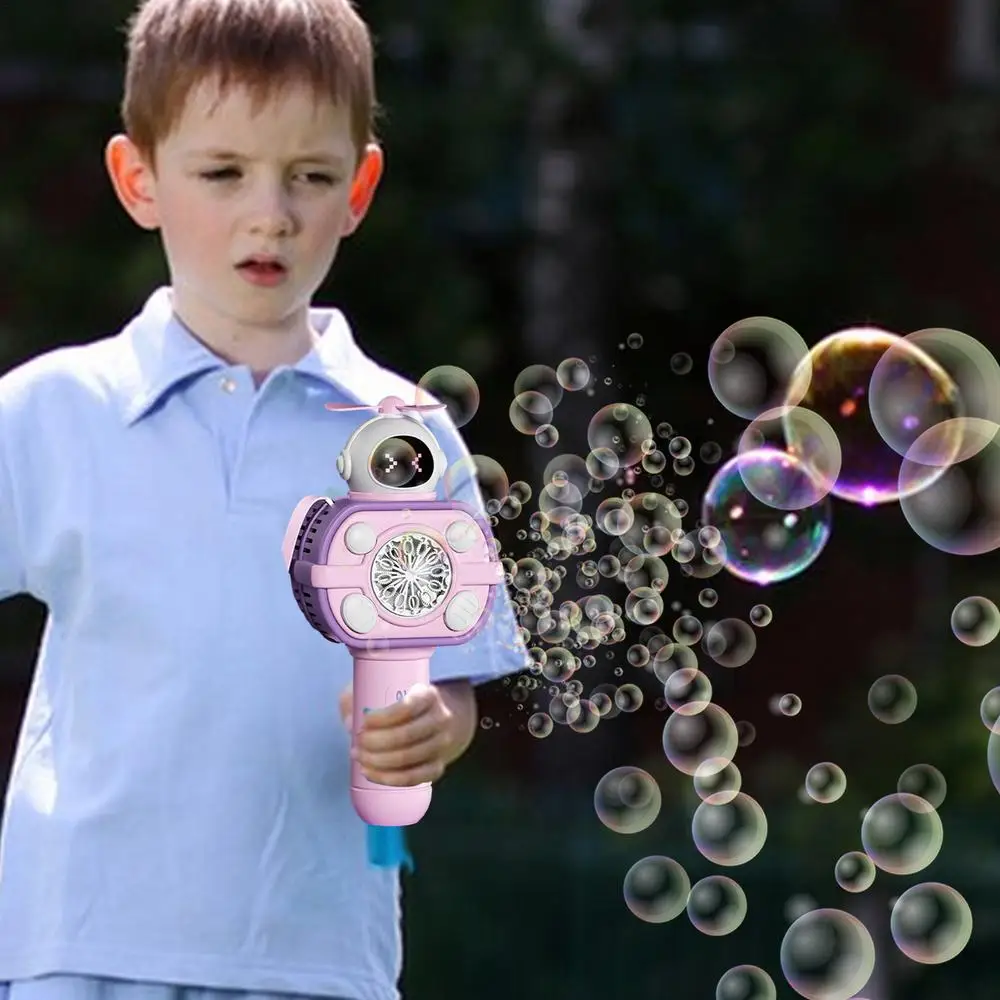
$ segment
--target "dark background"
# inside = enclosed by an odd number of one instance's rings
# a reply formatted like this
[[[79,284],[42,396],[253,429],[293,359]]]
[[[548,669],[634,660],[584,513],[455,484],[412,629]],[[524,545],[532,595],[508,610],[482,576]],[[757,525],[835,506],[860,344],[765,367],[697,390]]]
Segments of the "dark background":
[[[561,452],[575,449],[595,405],[645,395],[647,414],[692,438],[730,445],[742,427],[714,400],[705,374],[708,347],[724,328],[747,315],[778,316],[812,344],[841,327],[868,322],[902,333],[934,326],[960,329],[997,351],[996,233],[1000,222],[1000,17],[998,0],[629,0],[362,0],[359,6],[376,34],[388,175],[362,232],[346,244],[321,299],[342,306],[370,354],[415,379],[439,363],[463,366],[482,387],[482,407],[464,432],[472,451],[490,455],[537,491],[546,454],[507,421],[514,380],[525,365],[592,356],[598,394],[578,394],[556,412]],[[996,555],[960,560],[923,547],[894,506],[865,511],[837,502],[831,543],[805,575],[762,591],[720,574],[720,614],[743,616],[761,599],[775,611],[753,661],[738,672],[712,672],[718,701],[759,733],[737,758],[745,789],[768,811],[767,847],[749,865],[726,871],[746,889],[750,916],[728,939],[703,937],[682,916],[665,926],[640,923],[622,903],[622,877],[644,855],[674,855],[695,880],[714,870],[690,845],[690,784],[664,760],[652,677],[640,712],[606,720],[586,736],[559,725],[547,740],[532,739],[506,685],[481,689],[481,713],[493,722],[436,791],[433,810],[411,833],[419,872],[406,880],[407,994],[413,1000],[575,996],[712,998],[719,975],[738,962],[760,963],[789,998],[777,959],[788,899],[800,895],[857,913],[874,933],[879,957],[868,1000],[993,999],[1000,928],[997,795],[988,777],[979,701],[1000,679],[996,649],[968,650],[951,637],[948,618],[956,601],[975,592],[999,600]],[[135,228],[115,200],[102,166],[103,143],[117,129],[127,0],[12,2],[0,25],[0,371],[49,349],[113,334],[167,276],[157,238]],[[836,857],[860,846],[858,815],[912,763],[933,763],[948,779],[944,849],[930,868],[910,878],[883,875],[859,898],[839,891],[832,874]],[[956,960],[936,968],[910,964],[888,939],[889,900],[913,882],[947,881],[967,897],[976,919],[972,942]],[[0,605],[0,742],[9,767],[45,610],[20,597]],[[595,818],[592,790],[604,772],[626,763],[646,767],[661,785],[665,806],[656,824],[637,836],[614,835]],[[921,703],[905,726],[879,725],[865,706],[869,684],[892,671],[915,682]],[[836,760],[848,772],[848,794],[834,806],[802,806],[795,793],[816,760]],[[524,555],[523,516],[496,526],[506,553]],[[794,690],[805,704],[797,718],[773,718],[768,698]],[[582,678],[589,688],[624,663],[625,642]],[[677,573],[664,596],[692,607],[696,591]],[[695,359],[690,375],[673,375],[668,360],[682,350]],[[677,487],[696,508],[698,476]],[[639,351],[620,347],[633,330],[645,338]],[[572,572],[556,602],[572,594]]]

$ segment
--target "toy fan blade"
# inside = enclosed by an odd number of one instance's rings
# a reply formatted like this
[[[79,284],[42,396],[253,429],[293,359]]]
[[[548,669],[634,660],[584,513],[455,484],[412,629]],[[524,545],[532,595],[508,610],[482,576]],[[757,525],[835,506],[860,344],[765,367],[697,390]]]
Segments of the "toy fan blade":
[[[415,405],[404,405],[397,407],[401,411],[413,412],[434,411],[446,409],[446,404],[433,404]]]
[[[349,411],[372,410],[379,408],[371,405],[341,404],[329,402],[325,404],[325,409],[333,411]]]

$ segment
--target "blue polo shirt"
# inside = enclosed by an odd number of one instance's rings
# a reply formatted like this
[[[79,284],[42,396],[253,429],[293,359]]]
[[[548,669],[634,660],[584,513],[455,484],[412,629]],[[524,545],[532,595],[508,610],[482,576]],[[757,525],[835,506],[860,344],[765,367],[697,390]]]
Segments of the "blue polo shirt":
[[[413,400],[414,386],[360,351],[340,311],[313,309],[319,344],[295,365],[275,368],[257,390],[247,366],[229,365],[196,340],[173,315],[169,288],[160,288],[117,336],[36,356],[0,378],[0,598],[25,592],[47,605],[47,620],[8,788],[0,850],[0,981],[62,972],[218,988],[395,1000],[401,967],[399,872],[368,864],[365,829],[349,798],[349,736],[339,719],[338,696],[353,674],[350,654],[312,630],[295,604],[281,552],[286,524],[302,496],[344,494],[335,458],[366,412],[329,412],[326,401],[374,403],[390,394]],[[437,649],[431,660],[432,680],[488,681],[528,665],[503,587],[487,625],[469,644]],[[443,412],[424,416],[452,464],[468,452]],[[474,482],[468,478],[455,497],[482,508]]]

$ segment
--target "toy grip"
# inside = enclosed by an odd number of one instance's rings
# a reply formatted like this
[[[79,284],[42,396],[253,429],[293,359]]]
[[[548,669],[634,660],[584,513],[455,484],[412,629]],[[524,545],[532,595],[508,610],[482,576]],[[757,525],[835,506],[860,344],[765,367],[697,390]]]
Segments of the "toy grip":
[[[385,707],[403,698],[413,684],[429,684],[429,662],[434,648],[408,648],[386,650],[354,651],[352,747],[365,714]],[[415,824],[425,815],[431,801],[432,787],[430,782],[408,787],[385,786],[365,779],[358,762],[351,760],[351,798],[356,811],[365,822],[377,826],[403,826]]]

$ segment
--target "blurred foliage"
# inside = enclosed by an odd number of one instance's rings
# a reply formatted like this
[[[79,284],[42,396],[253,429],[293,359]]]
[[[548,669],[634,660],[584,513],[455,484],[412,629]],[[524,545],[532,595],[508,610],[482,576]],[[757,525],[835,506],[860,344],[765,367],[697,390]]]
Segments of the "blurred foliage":
[[[615,394],[647,394],[651,418],[728,445],[740,426],[717,407],[701,377],[671,378],[667,360],[678,349],[693,354],[697,373],[717,332],[747,314],[777,315],[813,342],[836,328],[866,319],[903,331],[940,324],[991,339],[961,282],[925,286],[902,263],[923,236],[931,200],[968,186],[997,197],[996,101],[991,93],[925,86],[890,58],[921,31],[920,15],[900,1],[878,5],[893,26],[891,46],[866,41],[857,13],[874,7],[826,0],[632,0],[615,8],[624,24],[616,72],[596,75],[552,41],[547,22],[601,5],[495,0],[361,0],[376,37],[388,172],[366,226],[345,247],[319,298],[343,306],[373,356],[415,378],[436,364],[459,364],[475,376],[484,392],[481,411],[464,432],[472,450],[496,456],[517,479],[527,459],[517,435],[503,432],[512,379],[528,363],[558,364],[525,341],[524,265],[533,239],[531,114],[540,77],[556,75],[606,111],[614,195],[605,223],[618,252],[608,273],[575,275],[576,282],[606,282],[616,309],[594,369],[610,377]],[[787,898],[807,891],[824,905],[850,906],[831,878],[836,857],[859,846],[860,810],[893,788],[900,772],[914,762],[933,763],[948,779],[945,850],[925,876],[954,881],[973,906],[977,929],[966,953],[942,968],[890,968],[905,1000],[993,997],[988,955],[1000,935],[995,897],[1000,873],[994,846],[996,792],[988,782],[979,701],[991,686],[996,650],[966,650],[947,632],[949,610],[962,596],[991,592],[993,577],[980,561],[917,560],[914,539],[892,513],[841,511],[831,551],[803,578],[766,594],[776,619],[740,677],[711,674],[723,705],[729,695],[758,707],[783,684],[804,696],[801,720],[758,720],[758,741],[739,757],[746,787],[769,811],[769,843],[758,859],[732,873],[748,891],[752,915],[721,949],[680,920],[664,928],[640,923],[621,904],[621,877],[643,854],[670,853],[701,878],[710,868],[690,844],[691,789],[663,761],[652,686],[642,711],[582,737],[561,727],[548,741],[532,741],[502,685],[482,693],[483,714],[498,720],[436,792],[432,814],[412,832],[419,873],[407,882],[408,993],[410,997],[591,996],[708,996],[728,964],[758,961],[783,988],[777,956]],[[0,155],[0,371],[49,348],[113,334],[167,275],[157,237],[137,230],[117,204],[103,171],[103,143],[117,130],[123,24],[132,0],[5,6],[0,37]],[[624,762],[648,767],[664,789],[664,812],[650,831],[618,837],[597,823],[590,795],[599,774]],[[884,727],[866,711],[867,687],[887,672],[904,673],[919,687],[919,711],[903,726]],[[800,805],[795,796],[810,763],[838,761],[848,774],[848,794],[834,806]],[[0,606],[8,654],[28,664],[41,622],[39,609],[20,599]],[[963,245],[940,248],[942,266],[957,252],[991,259],[995,229],[972,209],[957,224]],[[908,882],[879,874],[879,907]],[[641,353],[617,349],[631,329],[646,336]],[[506,550],[516,550],[513,522],[497,526]],[[610,680],[613,663],[602,660],[593,680]],[[747,606],[761,595],[730,587]]]

